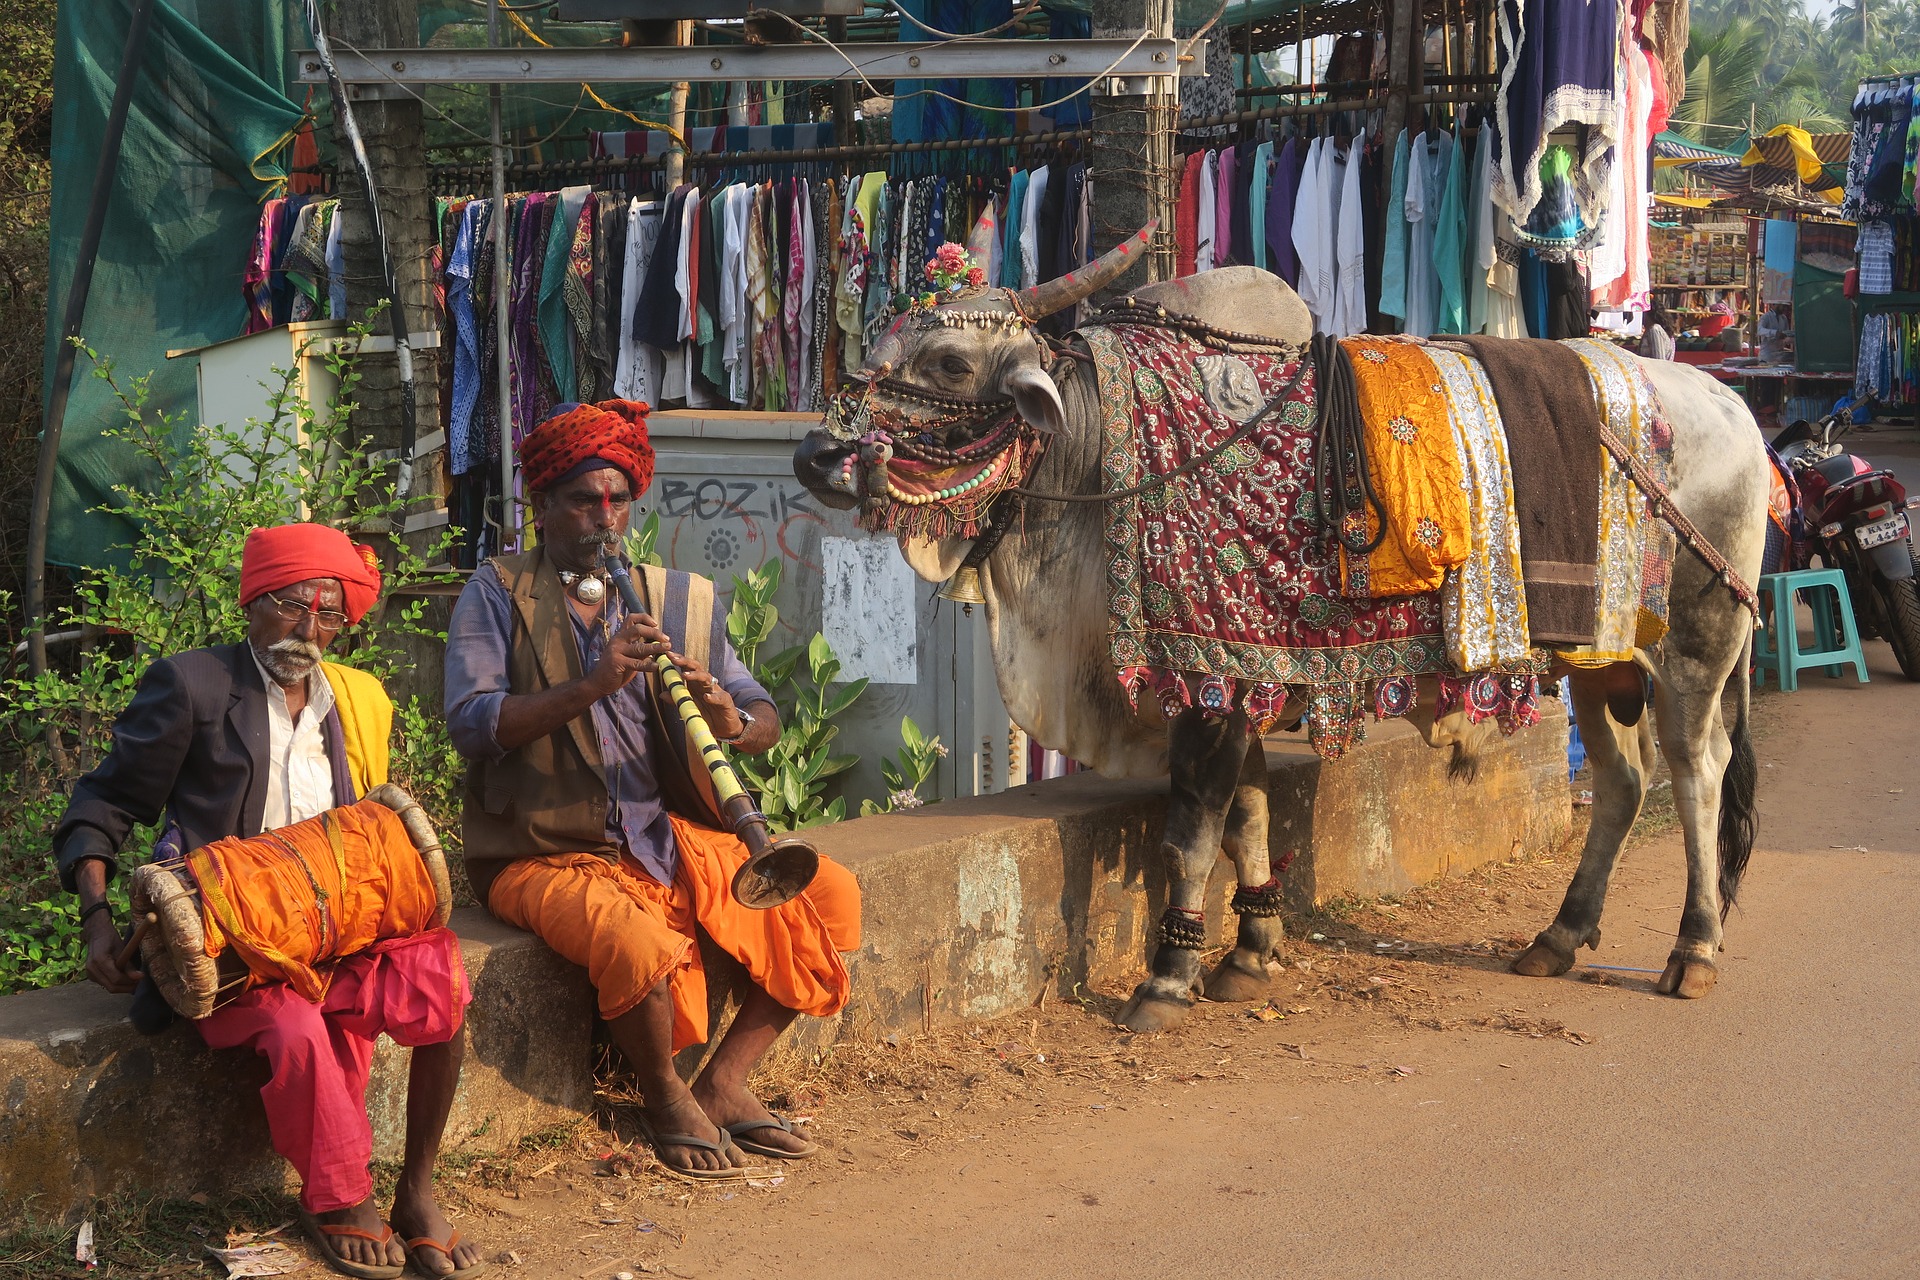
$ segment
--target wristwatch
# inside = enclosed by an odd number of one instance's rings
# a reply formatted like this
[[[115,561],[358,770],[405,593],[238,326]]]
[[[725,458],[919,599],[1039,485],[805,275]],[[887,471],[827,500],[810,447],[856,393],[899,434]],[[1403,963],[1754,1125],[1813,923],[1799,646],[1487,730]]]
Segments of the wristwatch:
[[[738,733],[730,737],[718,738],[717,740],[726,745],[737,745],[746,735],[749,729],[756,723],[756,719],[745,708],[738,708],[737,712],[741,720],[741,727]]]

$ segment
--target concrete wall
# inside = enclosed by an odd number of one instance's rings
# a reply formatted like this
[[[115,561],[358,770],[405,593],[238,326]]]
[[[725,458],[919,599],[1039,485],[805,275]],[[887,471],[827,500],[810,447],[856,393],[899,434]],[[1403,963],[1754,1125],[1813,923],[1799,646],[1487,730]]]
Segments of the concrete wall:
[[[1143,962],[1166,894],[1158,853],[1167,787],[1083,774],[909,812],[847,822],[812,832],[822,851],[855,871],[864,889],[863,945],[851,960],[855,997],[840,1018],[796,1027],[777,1051],[809,1053],[844,1037],[877,1035],[996,1015],[1029,1005],[1043,988],[1068,997],[1076,984],[1123,978]],[[257,1057],[245,1051],[209,1052],[188,1025],[145,1039],[124,1023],[125,1000],[80,985],[0,999],[0,1219],[29,1206],[54,1216],[91,1197],[114,1192],[178,1195],[283,1182],[287,1172],[269,1149],[256,1093],[266,1078]],[[1541,725],[1493,748],[1472,785],[1447,779],[1447,754],[1429,749],[1406,724],[1370,725],[1370,741],[1337,765],[1325,766],[1299,741],[1270,739],[1272,846],[1290,902],[1298,910],[1345,895],[1383,895],[1561,841],[1569,828],[1564,713],[1548,699]],[[475,910],[455,914],[474,991],[467,1060],[446,1147],[492,1150],[591,1107],[591,996],[582,971]],[[382,1042],[369,1098],[379,1154],[399,1154],[406,1052]],[[1208,936],[1218,942],[1230,926],[1231,868],[1222,860],[1208,895]]]
[[[854,960],[855,995],[839,1026],[802,1025],[782,1045],[808,1052],[844,1035],[900,1031],[1005,1013],[1030,1004],[1044,987],[1069,996],[1075,985],[1125,977],[1144,963],[1166,897],[1159,855],[1167,786],[1081,774],[931,808],[841,824],[816,833],[822,851],[855,870],[864,892],[863,947]],[[1545,699],[1542,724],[1494,747],[1471,785],[1447,777],[1448,753],[1433,750],[1404,722],[1369,725],[1369,743],[1329,767],[1298,739],[1269,739],[1271,846],[1291,909],[1299,912],[1341,897],[1389,895],[1497,860],[1554,848],[1570,830],[1565,714],[1556,700]],[[1210,943],[1231,941],[1233,870],[1223,857],[1216,865],[1207,900]]]
[[[27,1208],[52,1217],[91,1197],[120,1192],[173,1195],[281,1185],[289,1171],[271,1149],[257,1091],[268,1081],[263,1059],[249,1050],[209,1050],[191,1025],[180,1021],[158,1036],[140,1036],[125,1019],[127,1000],[86,983],[0,999],[0,1219]],[[467,1053],[444,1148],[499,1149],[592,1106],[590,1070],[591,995],[582,971],[562,961],[537,940],[470,908],[454,913],[475,998],[466,1023]],[[402,1148],[408,1051],[383,1038],[378,1044],[368,1098],[378,1157],[398,1160]]]

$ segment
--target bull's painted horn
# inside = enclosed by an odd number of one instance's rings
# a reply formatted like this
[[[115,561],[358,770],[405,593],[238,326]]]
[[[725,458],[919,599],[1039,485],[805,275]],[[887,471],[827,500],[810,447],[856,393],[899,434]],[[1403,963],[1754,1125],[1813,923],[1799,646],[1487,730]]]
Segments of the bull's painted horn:
[[[1022,312],[1030,318],[1037,319],[1057,313],[1086,299],[1118,278],[1143,256],[1159,220],[1154,219],[1133,236],[1085,267],[1021,292],[1017,295]]]
[[[992,248],[998,223],[993,208],[990,203],[972,229],[967,245],[967,251],[972,264],[986,271],[991,269]]]

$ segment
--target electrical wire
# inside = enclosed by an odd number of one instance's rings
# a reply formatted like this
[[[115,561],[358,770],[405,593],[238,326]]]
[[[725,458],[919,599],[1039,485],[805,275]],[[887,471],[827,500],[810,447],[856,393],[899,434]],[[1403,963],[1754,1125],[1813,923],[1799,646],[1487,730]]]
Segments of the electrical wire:
[[[886,7],[895,11],[903,22],[909,22],[939,39],[957,41],[976,40],[993,36],[1020,23],[1040,8],[1039,0],[1033,0],[1025,8],[1014,12],[1009,19],[993,27],[974,33],[957,33],[942,31],[933,27],[923,20],[910,14],[894,0],[885,0]],[[765,14],[773,11],[753,10],[753,14]]]
[[[349,99],[333,59],[320,11],[319,0],[307,0],[306,8],[316,54],[326,72],[338,126],[346,136],[361,182],[371,228],[384,272],[396,359],[403,437],[396,491],[403,503],[393,516],[396,527],[403,522],[403,508],[412,491],[413,454],[418,440],[417,408],[409,323],[382,212],[377,181]]]
[[[1063,104],[1089,91],[1108,76],[1153,33],[1144,28],[1128,47],[1106,68],[1077,89],[1052,101],[1010,108],[978,103],[934,89],[921,89],[906,95],[891,95],[896,98],[918,96],[933,96],[976,111],[1013,115],[1041,111]],[[790,15],[761,11],[784,19],[807,38],[826,45],[845,61],[860,82],[875,96],[886,96],[844,50],[828,37],[812,30]]]
[[[603,109],[622,116],[636,124],[665,131],[682,152],[689,150],[683,136],[669,125],[647,121],[638,116],[608,104],[587,82],[581,82],[582,91]],[[506,17],[524,34],[542,47],[554,47],[541,36],[516,12],[509,10]]]

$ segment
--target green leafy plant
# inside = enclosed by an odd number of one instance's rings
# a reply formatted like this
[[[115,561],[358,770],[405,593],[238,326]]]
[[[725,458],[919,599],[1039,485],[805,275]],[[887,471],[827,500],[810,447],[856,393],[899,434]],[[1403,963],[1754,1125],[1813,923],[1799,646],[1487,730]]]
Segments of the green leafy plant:
[[[762,661],[759,652],[777,628],[779,614],[772,601],[781,581],[781,562],[773,561],[733,580],[733,596],[727,619],[728,638],[741,660],[774,697],[782,722],[781,738],[762,756],[737,756],[733,763],[743,782],[755,793],[772,829],[790,831],[844,819],[847,803],[843,796],[828,797],[832,780],[858,764],[858,755],[833,753],[831,747],[840,730],[835,721],[866,691],[867,679],[839,682],[840,665],[825,637],[817,633],[808,644],[782,651]]]
[[[897,756],[882,758],[882,776],[888,790],[884,806],[870,799],[861,801],[861,816],[921,807],[927,802],[920,796],[920,788],[931,776],[938,762],[950,753],[938,736],[927,737],[911,717],[903,717],[901,724],[902,749]]]

